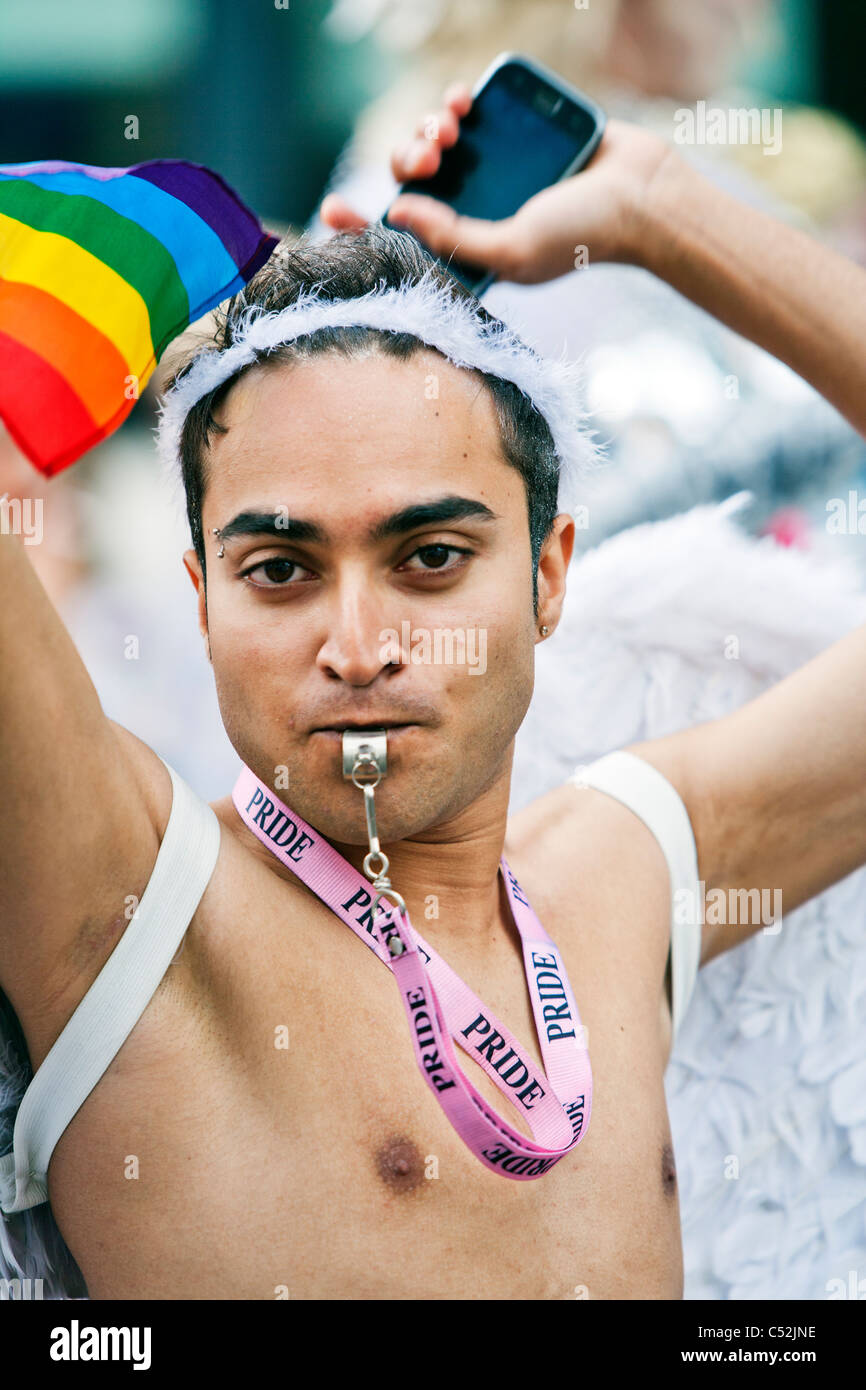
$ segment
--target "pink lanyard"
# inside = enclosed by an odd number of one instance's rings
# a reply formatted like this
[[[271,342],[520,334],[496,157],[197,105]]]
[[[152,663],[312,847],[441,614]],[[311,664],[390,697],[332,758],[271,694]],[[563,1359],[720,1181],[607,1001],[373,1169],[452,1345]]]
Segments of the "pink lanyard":
[[[233,803],[249,829],[366,943],[391,971],[399,985],[419,1069],[458,1134],[482,1163],[496,1173],[519,1180],[541,1177],[586,1134],[591,1112],[592,1081],[584,1033],[560,953],[527,901],[503,856],[500,861],[514,920],[522,940],[525,969],[545,1071],[539,1078],[537,1066],[507,1029],[413,927],[406,912],[382,901],[374,924],[371,884],[327,842],[244,766],[232,791]],[[510,1127],[483,1099],[459,1067],[451,1038],[481,1066],[529,1123],[534,1141]]]

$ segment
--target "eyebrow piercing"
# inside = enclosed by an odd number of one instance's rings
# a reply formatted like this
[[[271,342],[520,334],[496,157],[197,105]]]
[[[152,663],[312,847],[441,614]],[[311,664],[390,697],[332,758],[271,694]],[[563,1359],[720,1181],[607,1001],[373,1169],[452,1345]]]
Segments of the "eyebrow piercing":
[[[222,542],[217,552],[217,558],[223,558],[225,554],[225,548]],[[221,539],[221,528],[212,528],[212,534]]]

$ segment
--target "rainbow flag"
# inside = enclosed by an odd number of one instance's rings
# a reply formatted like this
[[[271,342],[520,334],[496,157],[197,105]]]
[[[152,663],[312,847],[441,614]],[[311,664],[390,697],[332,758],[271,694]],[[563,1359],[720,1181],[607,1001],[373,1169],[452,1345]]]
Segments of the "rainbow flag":
[[[56,161],[0,166],[0,416],[18,446],[44,476],[57,474],[118,428],[134,406],[167,344],[206,312],[239,290],[268,259],[277,243],[221,177],[206,167],[179,160],[156,160],[120,169]]]

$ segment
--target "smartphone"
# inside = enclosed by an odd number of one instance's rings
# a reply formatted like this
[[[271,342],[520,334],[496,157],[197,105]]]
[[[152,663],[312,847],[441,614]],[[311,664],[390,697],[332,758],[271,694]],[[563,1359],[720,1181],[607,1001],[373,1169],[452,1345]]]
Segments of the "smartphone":
[[[579,171],[590,159],[602,138],[606,118],[600,107],[545,66],[523,54],[500,53],[473,88],[473,105],[460,123],[459,138],[453,147],[442,151],[440,168],[431,178],[410,180],[401,185],[400,192],[425,194],[445,202],[461,214],[492,220],[508,217],[537,192]],[[494,280],[495,274],[451,258],[445,264],[450,273],[479,297]],[[387,210],[381,220],[389,227]]]

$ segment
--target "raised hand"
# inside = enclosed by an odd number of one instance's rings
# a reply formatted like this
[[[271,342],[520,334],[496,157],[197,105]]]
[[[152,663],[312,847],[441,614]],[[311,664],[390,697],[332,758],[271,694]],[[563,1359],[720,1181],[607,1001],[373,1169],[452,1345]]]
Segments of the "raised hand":
[[[677,159],[676,151],[656,136],[624,122],[609,119],[600,146],[585,169],[531,197],[512,217],[496,221],[462,216],[440,201],[421,194],[402,194],[390,208],[390,222],[410,228],[428,248],[445,261],[452,255],[465,262],[495,272],[500,278],[520,283],[535,283],[552,279],[586,263],[609,261],[643,264],[643,217],[649,189],[656,172],[667,159]],[[452,146],[459,137],[460,120],[471,109],[472,97],[468,87],[457,83],[446,91],[441,109],[417,124],[414,139],[397,148],[391,158],[391,170],[398,181],[431,177],[439,168],[443,150]],[[367,221],[337,194],[329,194],[320,206],[320,218],[334,230],[361,230]]]

